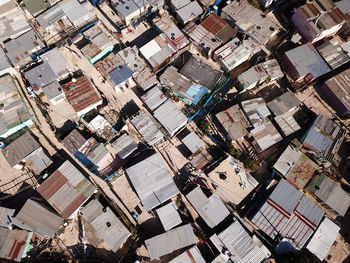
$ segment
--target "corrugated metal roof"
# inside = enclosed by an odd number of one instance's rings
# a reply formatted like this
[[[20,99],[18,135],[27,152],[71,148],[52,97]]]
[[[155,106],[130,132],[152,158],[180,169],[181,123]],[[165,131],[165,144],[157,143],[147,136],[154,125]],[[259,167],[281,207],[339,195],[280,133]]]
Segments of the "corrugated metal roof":
[[[236,140],[240,139],[246,135],[247,133],[247,129],[250,125],[249,122],[240,108],[237,104],[229,108],[221,112],[220,112],[215,115],[227,133],[229,137],[230,140]]]
[[[50,100],[60,97],[60,98],[64,98],[64,94],[58,82],[55,81],[43,87],[42,89],[46,97]]]
[[[161,18],[154,20],[153,21],[156,26],[163,32],[165,33],[172,43],[176,46],[178,50],[180,50],[190,44],[190,42],[182,32],[174,23],[171,19],[166,16],[162,16]]]
[[[307,135],[303,143],[304,146],[314,151],[322,157],[330,161],[332,161],[335,155],[338,151],[340,146],[344,139],[345,134],[344,130],[337,126],[337,124],[323,115],[318,115]]]
[[[309,191],[315,194],[321,201],[325,203],[340,215],[343,216],[345,215],[350,205],[350,195],[342,189],[340,185],[339,185],[331,179],[324,175],[319,175],[313,182],[309,189]],[[317,190],[316,184],[319,188]]]
[[[343,104],[350,112],[350,88],[349,90],[350,84],[350,69],[348,69],[344,71],[327,80],[325,83],[327,86]]]
[[[183,25],[193,20],[199,16],[203,13],[203,10],[199,4],[196,0],[192,1],[189,4],[182,7],[177,10],[176,9],[177,16]]]
[[[57,47],[46,52],[40,56],[43,61],[49,65],[58,78],[66,75],[70,72],[70,68],[68,63],[62,54],[58,49]]]
[[[69,161],[66,161],[36,189],[37,190],[60,215],[64,218],[70,217],[82,204],[82,203],[92,195],[96,189],[93,184],[78,171]]]
[[[192,245],[196,243],[195,236],[191,224],[188,224],[171,230],[163,234],[161,234],[152,238],[145,240],[146,247],[149,252],[151,259],[159,258],[164,255],[166,255],[176,250]]]
[[[6,54],[9,58],[13,65],[16,65],[23,62],[29,62],[32,60],[30,55],[44,47],[44,45],[40,39],[33,30],[30,30],[17,38],[3,44],[7,52]]]
[[[263,151],[267,149],[283,139],[281,135],[280,135],[278,131],[270,121],[266,122],[262,122],[259,126],[255,128],[250,132],[256,141],[261,151]]]
[[[136,17],[140,15],[141,11],[134,1],[123,2],[121,1],[115,0],[111,0],[111,2],[114,8],[118,13],[118,15],[125,19],[130,16],[131,18]]]
[[[61,86],[65,94],[67,99],[77,113],[81,115],[87,112],[84,112],[93,106],[98,107],[96,106],[102,104],[102,100],[86,76],[78,77],[75,82],[71,82],[64,84]]]
[[[307,3],[297,8],[292,16],[292,20],[295,26],[299,32],[307,41],[312,42],[316,42],[316,41],[332,35],[338,32],[342,26],[347,16],[335,5],[333,1],[316,1],[313,2],[309,1]]]
[[[343,0],[335,2],[335,5],[340,9],[342,13],[346,14],[350,14],[350,5],[349,1],[345,0]]]
[[[242,107],[248,118],[254,127],[257,127],[265,121],[267,121],[269,117],[271,114],[263,98],[256,98],[254,99],[247,100],[241,102],[242,106]]]
[[[158,152],[131,167],[126,169],[126,173],[128,174],[129,178],[135,189],[143,205],[148,212],[153,208],[163,203],[173,197],[179,193],[179,191],[172,178],[162,158]]]
[[[161,222],[165,231],[167,231],[182,223],[182,220],[177,210],[177,207],[175,203],[173,202],[163,206],[156,210],[156,211]]]
[[[283,241],[286,241],[290,243],[298,249],[302,248],[310,237],[314,232],[319,224],[324,214],[323,210],[321,209],[290,184],[286,180],[282,179],[271,194],[269,198],[259,210],[257,214],[252,218],[252,222],[273,239],[277,236],[278,233],[284,237]]]
[[[0,226],[3,227],[8,228],[11,224],[13,214],[14,216],[15,210],[16,209],[11,209],[3,207],[0,207]]]
[[[174,9],[177,10],[191,3],[191,1],[189,0],[171,0],[171,4]]]
[[[146,68],[145,62],[144,61],[138,54],[138,48],[135,46],[131,47],[127,47],[122,50],[120,50],[117,54],[125,63],[135,74],[136,75]]]
[[[138,144],[132,139],[133,138],[126,133],[125,133],[112,143],[112,146],[120,158],[124,159],[126,158],[134,152],[138,148]]]
[[[238,38],[234,38],[226,44],[214,52],[214,58],[220,62],[226,71],[230,71],[234,69],[246,61],[249,61],[251,57],[252,57],[256,54],[262,50],[250,40],[244,40],[241,42]]]
[[[90,161],[95,164],[98,165],[100,161],[104,159],[107,155],[110,155],[103,143],[99,143],[90,148],[88,152],[86,154]]]
[[[10,0],[2,0],[0,3],[0,43],[10,38],[13,39],[30,30],[31,28],[24,15],[21,9],[16,5],[14,1]]]
[[[181,69],[179,73],[196,83],[210,90],[213,90],[214,87],[217,82],[222,75],[223,73],[220,71],[215,69],[210,65],[203,60],[196,56],[192,55],[186,63]]]
[[[19,262],[22,260],[22,256],[24,256],[24,254],[27,244],[28,246],[29,239],[32,235],[28,231],[22,230],[12,230],[0,227],[0,258],[6,259]]]
[[[334,39],[332,39],[317,47],[317,49],[321,55],[325,60],[327,62],[331,69],[334,69],[344,64],[350,60],[350,59],[347,54],[344,53],[338,41]]]
[[[201,149],[190,156],[190,161],[193,166],[194,167],[198,170],[202,169],[202,168],[210,162],[213,158],[209,153],[207,149]]]
[[[113,252],[116,252],[126,241],[131,234],[123,224],[112,211],[109,206],[104,208],[100,202],[95,199],[87,204],[81,211],[82,216],[90,223],[95,230],[98,235],[107,243]]]
[[[226,254],[227,259],[230,258],[232,262],[243,263],[249,263],[254,262],[258,263],[270,257],[271,253],[262,243],[255,235],[251,237],[238,220],[235,220],[230,226],[220,233],[218,235],[214,234],[210,239],[214,244],[219,251],[223,254],[228,250],[232,256],[228,257]]]
[[[154,116],[164,127],[170,135],[170,136],[174,136],[177,132],[187,124],[187,117],[178,109],[174,103],[169,100],[165,102],[154,111]]]
[[[274,165],[273,167],[277,172],[283,176],[288,180],[301,189],[303,189],[312,177],[314,173],[319,166],[315,163],[304,154],[296,148],[290,145],[289,145]]]
[[[89,1],[84,2],[80,2],[77,0],[66,0],[64,1],[63,1],[58,4],[62,10],[75,27],[77,28],[85,24],[90,20],[95,19],[96,15],[94,8]]]
[[[30,119],[30,116],[25,106],[25,105],[17,91],[17,86],[14,81],[11,75],[7,74],[0,78],[0,103],[4,104],[4,105],[0,112],[0,133],[2,137],[6,137],[13,133],[12,130],[19,125],[21,125]],[[31,122],[28,124],[26,125],[31,125]]]
[[[40,148],[36,150],[30,154],[26,157],[25,158],[26,163],[28,164],[34,173],[39,174],[49,166],[52,162],[49,156],[47,156],[45,152],[42,150],[44,149],[40,147]]]
[[[119,54],[111,53],[107,56],[107,57],[100,61],[95,64],[95,66],[100,72],[103,76],[110,80],[112,85],[118,85],[131,78],[134,74],[132,70],[125,63],[121,56]]]
[[[24,77],[28,80],[32,87],[37,86],[41,88],[57,80],[58,77],[52,69],[48,63],[42,63],[29,70],[24,72]]]
[[[346,42],[345,41],[342,45],[341,43],[341,47],[346,54],[350,57],[350,40]]]
[[[184,76],[179,73],[175,67],[169,66],[163,73],[160,77],[161,84],[169,88],[187,104],[192,104],[192,103],[196,104],[202,99],[204,95],[210,92],[207,88],[200,86],[202,85],[197,85]]]
[[[288,91],[275,99],[267,103],[268,107],[275,116],[281,115],[300,105],[301,103],[300,101],[293,92],[289,91]]]
[[[67,150],[71,153],[73,154],[77,152],[83,145],[87,140],[80,134],[78,130],[75,129],[65,137],[62,141],[62,143]]]
[[[3,149],[2,150],[3,154],[11,167],[15,166],[17,164],[23,160],[30,154],[41,147],[39,143],[33,138],[29,132],[27,132],[8,145]]]
[[[289,111],[281,115],[275,117],[274,119],[279,127],[280,127],[283,136],[286,137],[301,129],[301,128],[294,118],[293,115],[299,110],[291,110],[293,111]]]
[[[312,79],[315,79],[329,72],[331,70],[326,63],[318,53],[316,49],[312,47],[311,49],[308,44],[304,44],[286,52],[285,54],[294,67],[298,74],[294,80],[301,78],[303,78],[311,73]]]
[[[108,35],[105,34],[98,25],[94,25],[94,26],[88,29],[82,33],[86,40],[90,42],[88,44],[81,48],[82,53],[91,61],[94,60],[95,62],[95,58],[108,49],[112,49],[113,47],[113,42],[109,39]]]
[[[36,20],[44,29],[53,24],[57,22],[57,21],[65,16],[65,14],[59,5],[55,5],[38,16],[37,15]]]
[[[126,64],[129,69],[133,72],[133,75],[134,79],[140,87],[144,90],[146,90],[154,85],[158,83],[158,81],[156,75],[150,71],[150,70],[146,65],[144,61],[138,54],[138,50],[136,46],[132,47],[128,47],[118,52],[118,54]]]
[[[224,43],[226,42],[236,35],[236,31],[224,20],[219,17],[215,12],[211,12],[200,24],[202,26],[207,30],[212,33]]]
[[[163,139],[164,135],[160,129],[154,121],[148,115],[145,111],[141,110],[138,114],[131,119],[131,123],[134,125],[137,130],[141,135],[146,142],[151,146]]]
[[[156,109],[166,101],[167,101],[167,98],[158,86],[154,86],[154,87],[145,93],[141,98],[142,100],[147,106],[151,111],[154,111]]]
[[[8,70],[9,69],[13,67],[11,66],[8,58],[5,54],[2,48],[0,48],[0,71]]]
[[[190,249],[185,251],[185,252],[173,259],[174,260],[169,261],[169,263],[204,263],[206,262],[200,252],[197,246],[195,246]]]
[[[21,228],[26,230],[33,231],[44,238],[48,238],[52,237],[58,231],[60,227],[63,222],[63,218],[62,218],[57,215],[52,213],[36,202],[29,199],[21,209],[13,220],[13,224]]]
[[[178,51],[176,47],[170,40],[166,35],[165,33],[162,33],[155,38],[139,49],[141,54],[142,54],[152,67],[155,70],[159,68],[164,64]]]
[[[254,88],[266,80],[269,76],[265,69],[259,64],[258,64],[254,66],[245,71],[238,76],[237,79],[243,87],[245,89],[250,89]]]
[[[200,187],[196,187],[196,188],[186,195],[186,197],[201,217],[206,223],[209,227],[214,228],[226,218],[230,213],[229,211],[219,197],[215,194],[212,194],[208,199],[203,192]]]
[[[339,233],[340,227],[338,226],[329,219],[325,218],[323,222],[322,222],[317,230],[308,244],[306,248],[312,253],[318,257],[322,262],[330,250],[337,237]]]
[[[286,180],[282,179],[278,184],[272,193],[269,198],[285,211],[289,215],[293,213],[294,210],[302,196],[302,193],[295,188],[289,183]]]
[[[270,81],[272,81],[283,78],[284,76],[284,74],[280,67],[280,66],[277,60],[275,59],[271,59],[261,63],[261,64],[264,69],[265,69],[269,76]]]
[[[246,1],[241,1],[239,2],[233,1],[222,9],[222,11],[230,22],[238,27],[242,31],[247,33],[258,42],[263,45],[265,44],[275,37],[279,30],[279,27],[263,13],[263,12],[256,8]]]
[[[98,115],[87,124],[88,128],[95,132],[100,136],[111,133],[112,132],[116,132],[114,128],[112,126],[103,116],[99,115]]]
[[[209,31],[200,24],[198,25],[194,22],[190,22],[183,30],[192,40],[194,42],[200,47],[210,56],[214,51],[215,50],[221,46],[222,42],[219,38],[215,36],[215,34]],[[183,8],[188,8],[187,6]],[[181,9],[177,11],[181,11]]]
[[[187,136],[182,139],[182,143],[193,153],[197,152],[200,149],[205,146],[205,144],[201,139],[195,132],[192,132],[187,135]]]

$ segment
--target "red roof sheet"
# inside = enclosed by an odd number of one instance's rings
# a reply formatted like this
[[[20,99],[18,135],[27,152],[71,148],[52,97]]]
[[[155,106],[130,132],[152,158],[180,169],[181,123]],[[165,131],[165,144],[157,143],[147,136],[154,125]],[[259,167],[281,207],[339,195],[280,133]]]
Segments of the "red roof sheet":
[[[74,109],[77,112],[81,111],[98,102],[102,100],[101,99],[86,76],[82,76],[75,81],[77,82],[70,82],[63,85],[62,84],[62,88],[67,98],[67,99]]]
[[[61,216],[64,218],[68,218],[75,210],[79,208],[79,206],[83,203],[86,198],[84,195],[80,194],[76,198],[61,212]]]
[[[228,25],[229,24],[214,13],[211,13],[209,16],[202,21],[201,26],[202,26],[210,32],[211,32],[215,35],[219,33],[219,31],[223,29],[224,27]]]
[[[37,188],[37,191],[46,199],[48,199],[58,191],[62,186],[68,182],[67,178],[61,174],[57,169],[46,181]]]

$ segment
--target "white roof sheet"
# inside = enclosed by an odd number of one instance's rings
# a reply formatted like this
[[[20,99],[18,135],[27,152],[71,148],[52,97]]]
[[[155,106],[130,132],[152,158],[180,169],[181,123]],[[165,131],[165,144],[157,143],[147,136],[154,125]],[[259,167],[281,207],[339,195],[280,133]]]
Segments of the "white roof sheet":
[[[202,140],[195,132],[192,132],[187,135],[187,136],[182,139],[182,143],[193,153],[197,152],[200,149],[205,146],[205,144]]]
[[[293,111],[289,111],[281,115],[275,117],[275,120],[278,125],[281,129],[282,130],[282,134],[286,137],[301,129],[301,128],[294,118],[293,116],[295,112],[295,110]]]
[[[219,197],[215,194],[212,194],[208,199],[203,192],[200,187],[197,187],[185,196],[203,219],[209,227],[213,228],[223,221],[230,213]]]
[[[143,205],[148,212],[153,208],[163,203],[173,197],[179,193],[179,191],[172,178],[160,154],[156,153],[151,156],[136,164],[126,169],[126,172],[138,195]]]
[[[271,114],[263,98],[257,98],[248,100],[241,102],[243,109],[252,123],[254,127],[258,127],[262,122],[260,121],[265,120],[269,119],[268,118]]]
[[[319,77],[330,71],[330,69],[326,63],[314,48],[311,49],[308,44],[305,44],[300,46],[286,52],[285,54],[293,65],[297,71],[300,77],[304,77],[310,73],[315,78]]]
[[[95,118],[88,123],[88,128],[94,131],[101,136],[104,132],[105,128],[110,128],[114,131],[115,131],[112,127],[112,126],[103,116],[99,115],[98,114]]]
[[[206,262],[202,256],[197,246],[195,246],[190,249],[186,251],[169,262],[170,263],[204,263]]]
[[[126,241],[131,234],[123,224],[112,211],[109,207],[106,207],[104,212],[102,204],[96,199],[89,203],[83,208],[81,210],[82,215],[92,226],[100,237],[106,242],[113,252],[116,252]]]
[[[182,223],[181,217],[180,216],[177,210],[177,207],[174,202],[172,202],[168,204],[163,206],[156,210],[156,211],[165,231],[167,231],[178,225]]]
[[[234,69],[241,64],[246,61],[247,61],[254,55],[261,51],[261,48],[255,45],[250,39],[240,42],[238,38],[234,38],[226,44],[220,48],[215,51],[214,54],[219,61],[224,65],[225,69],[229,71]]]
[[[146,246],[149,252],[151,259],[159,258],[164,255],[166,255],[178,249],[186,247],[192,245],[196,243],[195,236],[191,224],[188,224],[171,230],[165,233],[146,240],[145,241]]]
[[[273,239],[279,234],[288,242],[297,249],[301,249],[316,229],[320,222],[324,214],[323,210],[305,196],[288,182],[286,180],[282,179],[271,194],[269,198],[259,210],[257,214],[252,219],[253,223]]]
[[[203,13],[203,10],[196,0],[194,1],[193,1],[188,4],[177,10],[177,14],[183,22],[185,24],[190,21],[194,19]]]
[[[141,98],[144,103],[146,104],[149,109],[153,111],[157,108],[163,103],[167,100],[167,98],[158,86],[155,86],[144,94]]]
[[[164,127],[170,135],[170,136],[174,136],[176,132],[180,130],[182,128],[187,124],[187,117],[178,109],[174,103],[169,100],[165,102],[159,107],[154,111],[154,116]]]
[[[14,1],[10,0],[1,0],[0,3],[0,42],[8,39],[9,38],[13,39],[30,30],[31,28],[24,15],[21,9],[16,5]]]
[[[112,144],[113,148],[119,156],[123,159],[125,159],[126,158],[136,150],[137,150],[138,146],[138,145],[129,135],[125,133],[115,141]]]
[[[307,249],[314,254],[322,261],[328,253],[330,249],[337,237],[340,229],[340,227],[338,226],[328,218],[325,218],[323,222],[320,225],[307,246]]]
[[[262,243],[255,235],[251,237],[238,220],[237,220],[230,225],[230,226],[220,233],[218,235],[214,234],[210,239],[221,253],[225,247],[231,254],[231,258],[232,262],[241,263],[258,263],[270,257],[271,253]]]
[[[142,110],[135,116],[131,119],[131,122],[142,136],[147,143],[152,146],[153,145],[161,140],[164,136],[164,135],[155,122],[150,118],[146,112]]]
[[[266,150],[267,149],[283,139],[281,135],[280,135],[278,131],[271,122],[264,122],[259,126],[255,128],[251,131],[252,136],[254,137],[262,151]]]
[[[78,0],[66,0],[68,1],[63,1],[58,4],[61,8],[62,10],[75,27],[79,27],[83,25],[88,21],[96,17],[96,12],[95,14],[94,8],[89,1],[87,1],[83,3],[79,3]]]
[[[155,39],[152,40],[143,46],[139,49],[143,56],[147,59],[151,57],[161,50],[162,49],[159,45]]]

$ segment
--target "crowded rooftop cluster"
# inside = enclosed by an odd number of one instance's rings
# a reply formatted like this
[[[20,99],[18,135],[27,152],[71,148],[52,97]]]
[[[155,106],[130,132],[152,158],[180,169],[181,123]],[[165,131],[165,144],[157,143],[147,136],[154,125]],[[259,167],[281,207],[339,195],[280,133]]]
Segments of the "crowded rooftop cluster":
[[[145,262],[198,263],[325,262],[336,263],[349,261],[350,216],[350,0],[234,0],[225,2],[220,0],[0,0],[0,259],[12,262],[114,262],[137,263]]]

